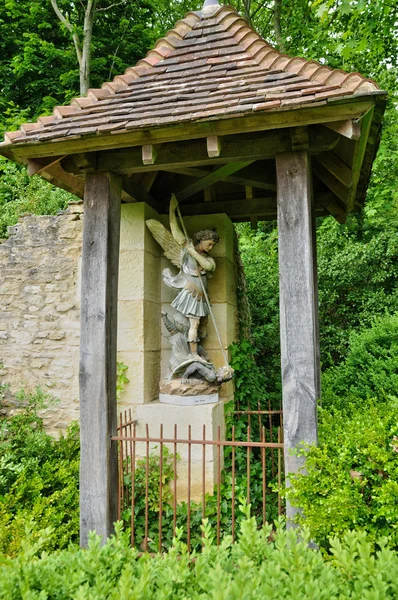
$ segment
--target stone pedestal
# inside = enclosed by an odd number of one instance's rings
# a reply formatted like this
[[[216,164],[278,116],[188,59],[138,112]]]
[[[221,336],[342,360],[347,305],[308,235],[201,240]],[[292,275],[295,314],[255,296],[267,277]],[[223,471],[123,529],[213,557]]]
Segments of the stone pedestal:
[[[189,426],[191,426],[191,440],[195,441],[210,440],[217,440],[219,435],[222,441],[225,436],[224,403],[220,400],[218,403],[195,406],[181,406],[162,404],[158,402],[137,406],[136,412],[137,420],[136,433],[137,437],[145,437],[147,424],[150,437],[158,438],[160,433],[160,426],[163,425],[163,439],[173,440],[176,426],[177,438],[186,442],[177,444],[176,451],[179,456],[177,463],[177,502],[186,501],[188,494],[188,437]],[[196,501],[201,501],[203,486],[206,493],[213,493],[218,471],[218,451],[216,445],[206,445],[205,450],[205,456],[203,462],[203,444],[193,443],[191,447],[191,500]],[[136,448],[137,457],[146,457],[146,446],[145,442],[139,442]],[[152,442],[150,446],[150,452],[159,453],[159,442]],[[164,444],[173,455],[175,451],[174,443],[169,442]],[[223,466],[223,450],[221,447],[220,458],[220,470]]]

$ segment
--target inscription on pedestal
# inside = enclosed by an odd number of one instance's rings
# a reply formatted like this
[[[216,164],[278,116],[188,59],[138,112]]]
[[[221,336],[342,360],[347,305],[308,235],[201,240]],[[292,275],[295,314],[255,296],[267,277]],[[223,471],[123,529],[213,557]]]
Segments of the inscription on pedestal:
[[[182,406],[190,406],[208,404],[213,404],[218,402],[219,398],[219,394],[207,394],[191,396],[182,396],[167,394],[159,394],[159,402],[162,403],[175,405]]]

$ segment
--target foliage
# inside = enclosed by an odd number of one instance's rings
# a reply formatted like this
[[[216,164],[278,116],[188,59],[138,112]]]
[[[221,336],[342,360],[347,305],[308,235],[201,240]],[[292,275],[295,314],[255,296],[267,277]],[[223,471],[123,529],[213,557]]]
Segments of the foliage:
[[[288,493],[289,500],[303,508],[303,516],[299,517],[299,521],[305,521],[314,539],[323,547],[328,548],[328,538],[333,535],[343,536],[348,529],[364,529],[373,540],[382,535],[387,536],[391,545],[398,548],[398,515],[397,508],[398,486],[398,463],[397,459],[398,445],[398,401],[396,398],[385,404],[369,403],[362,409],[357,405],[347,408],[352,417],[347,419],[347,411],[334,409],[333,413],[320,409],[320,446],[305,450],[307,475],[300,474],[291,478],[293,487]]]
[[[322,397],[323,406],[332,411],[337,408],[345,409],[345,403],[349,402],[351,406],[360,407],[370,399],[377,399],[378,404],[387,400],[392,396],[398,397],[398,312],[393,315],[377,319],[372,327],[351,335],[346,360],[339,365],[326,370],[322,379],[323,392]]]
[[[375,317],[395,313],[398,309],[398,216],[393,199],[389,197],[383,210],[379,207],[381,201],[377,194],[367,203],[365,215],[350,215],[345,225],[340,225],[331,217],[320,220],[317,233],[321,362],[324,369],[341,362],[347,355],[350,336],[355,332],[370,328]],[[277,243],[276,226],[264,222],[257,232],[252,232],[248,226],[239,226],[240,251],[248,282],[247,290],[252,313],[253,336],[257,363],[263,367],[268,379],[275,387],[268,390],[277,394],[280,389],[280,370]]]
[[[248,224],[236,224],[239,242],[239,249],[246,276],[246,289],[252,318],[251,329],[253,343],[244,340],[231,346],[231,365],[235,371],[235,401],[241,409],[257,410],[259,401],[262,409],[268,408],[277,409],[281,408],[280,346],[279,335],[279,278],[277,244],[277,231],[274,224],[262,223],[257,231],[253,231]]]
[[[102,548],[99,536],[91,535],[87,551],[73,546],[55,553],[41,553],[48,531],[35,544],[29,539],[16,559],[0,559],[0,597],[15,600],[26,598],[42,598],[92,600],[132,599],[140,598],[161,600],[190,598],[205,599],[253,600],[263,598],[275,599],[280,598],[309,599],[350,598],[358,600],[376,598],[392,598],[398,594],[398,555],[386,547],[384,539],[379,540],[376,552],[363,532],[350,532],[341,540],[331,540],[332,559],[326,562],[320,553],[308,548],[309,536],[307,531],[287,532],[279,525],[272,538],[270,525],[258,531],[254,519],[246,518],[241,525],[238,543],[231,545],[231,538],[225,538],[218,549],[214,543],[214,532],[208,522],[203,526],[204,546],[202,552],[189,554],[185,544],[177,537],[172,547],[165,555],[139,556],[137,549],[130,549],[128,536],[117,526],[115,535]]]
[[[56,188],[44,180],[37,176],[29,178],[27,174],[26,169],[10,162],[0,157],[0,238],[6,237],[8,227],[15,225],[23,214],[49,215],[56,214],[59,210],[66,209],[68,200],[76,200],[75,196],[61,189]]]
[[[12,556],[19,552],[24,542],[24,531],[26,526],[29,530],[32,541],[38,538],[39,530],[51,526],[53,532],[46,537],[46,549],[63,548],[72,540],[77,539],[78,531],[78,508],[79,432],[75,424],[70,427],[65,437],[55,440],[44,431],[43,421],[37,412],[49,404],[49,397],[37,389],[34,393],[27,395],[21,392],[16,399],[17,405],[13,415],[0,420],[0,551]]]
[[[398,219],[397,214],[387,212],[383,220],[379,214],[378,218],[354,216],[348,219],[346,225],[339,225],[331,218],[325,219],[318,229],[318,263],[320,312],[321,354],[323,368],[330,366],[342,360],[347,354],[350,335],[355,331],[370,327],[375,317],[398,311]]]
[[[128,369],[128,365],[122,362],[117,362],[117,369],[116,392],[116,397],[118,402],[119,402],[124,390],[126,385],[130,381],[127,376],[126,373]]]
[[[292,502],[302,507],[305,522],[317,542],[327,548],[327,538],[332,535],[342,536],[349,528],[363,528],[374,538],[380,535],[389,536],[391,545],[398,546],[398,517],[397,508],[398,486],[398,463],[397,459],[398,443],[398,355],[397,351],[398,313],[375,320],[373,327],[351,335],[347,357],[342,363],[326,370],[322,378],[322,401],[323,407],[320,411],[319,436],[319,447],[305,450],[307,475],[300,474],[292,478],[293,487],[288,494]]]

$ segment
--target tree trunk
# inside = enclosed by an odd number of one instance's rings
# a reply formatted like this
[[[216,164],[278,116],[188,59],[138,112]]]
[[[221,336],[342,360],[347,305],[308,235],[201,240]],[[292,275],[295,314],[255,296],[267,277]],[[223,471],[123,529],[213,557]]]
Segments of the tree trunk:
[[[55,13],[60,21],[69,31],[74,44],[79,66],[80,88],[80,96],[86,95],[90,85],[91,59],[91,48],[93,29],[96,10],[97,0],[88,0],[85,12],[83,28],[83,43],[79,38],[70,21],[60,9],[56,0],[50,0]]]
[[[88,0],[88,2],[85,14],[84,25],[83,39],[82,58],[80,66],[80,93],[82,96],[86,95],[90,85],[91,63],[91,46],[95,13],[97,0]]]
[[[282,0],[275,0],[274,5],[274,28],[276,41],[278,48],[281,52],[285,52],[285,48],[281,31],[281,10]]]
[[[251,8],[252,0],[243,0],[243,3],[244,17],[247,21],[250,26],[252,26],[251,15]]]

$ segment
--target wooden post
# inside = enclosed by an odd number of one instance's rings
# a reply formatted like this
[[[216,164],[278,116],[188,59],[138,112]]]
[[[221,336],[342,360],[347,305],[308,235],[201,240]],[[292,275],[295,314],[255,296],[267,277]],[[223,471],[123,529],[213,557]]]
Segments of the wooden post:
[[[280,297],[280,326],[285,456],[285,474],[296,473],[305,465],[304,457],[291,456],[291,450],[299,447],[302,442],[306,444],[317,444],[317,404],[320,394],[320,371],[319,354],[316,261],[314,226],[312,210],[310,164],[308,154],[305,150],[280,154],[276,155],[278,218]],[[288,504],[286,508],[288,524],[292,526],[292,519],[299,509]]]
[[[105,540],[112,532],[114,522],[117,518],[117,453],[116,444],[110,444],[110,436],[116,434],[117,421],[116,400],[117,301],[120,225],[121,179],[111,173],[86,173],[82,265],[80,379],[80,417],[81,439],[80,492],[80,546],[87,546],[89,531],[94,530]]]

